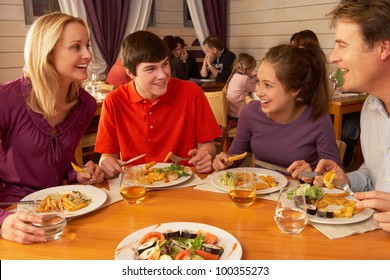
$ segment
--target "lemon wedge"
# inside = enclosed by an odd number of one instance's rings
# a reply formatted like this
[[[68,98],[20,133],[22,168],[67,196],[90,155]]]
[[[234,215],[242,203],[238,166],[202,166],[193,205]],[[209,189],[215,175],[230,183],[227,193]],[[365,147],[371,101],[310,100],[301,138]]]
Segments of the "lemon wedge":
[[[88,172],[86,170],[81,167],[77,165],[72,162],[71,163],[71,164],[73,168],[76,172]]]
[[[333,171],[329,171],[324,175],[323,180],[323,182],[328,189],[332,189],[334,188],[333,181],[335,179],[337,179],[337,175]]]
[[[247,156],[247,152],[245,152],[243,153],[238,155],[234,155],[229,157],[228,160],[232,162],[232,161],[236,161],[244,158]]]
[[[169,159],[172,154],[172,151],[171,151],[165,156],[167,157],[165,157],[163,162],[166,163]]]

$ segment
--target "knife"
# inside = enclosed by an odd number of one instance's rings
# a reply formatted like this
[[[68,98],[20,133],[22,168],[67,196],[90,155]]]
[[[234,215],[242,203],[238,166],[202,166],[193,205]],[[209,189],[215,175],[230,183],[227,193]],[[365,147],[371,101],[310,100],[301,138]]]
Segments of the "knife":
[[[280,166],[268,163],[263,161],[257,160],[255,160],[255,163],[260,166],[264,167],[271,170],[280,171],[286,173],[291,174],[291,173],[287,171],[287,169]],[[301,171],[297,173],[302,177],[313,178],[316,176],[322,175],[323,174],[319,172],[305,171]]]
[[[121,163],[120,166],[122,167],[128,164],[129,163],[130,163],[146,156],[146,154],[142,154],[140,155],[130,159],[127,161]]]

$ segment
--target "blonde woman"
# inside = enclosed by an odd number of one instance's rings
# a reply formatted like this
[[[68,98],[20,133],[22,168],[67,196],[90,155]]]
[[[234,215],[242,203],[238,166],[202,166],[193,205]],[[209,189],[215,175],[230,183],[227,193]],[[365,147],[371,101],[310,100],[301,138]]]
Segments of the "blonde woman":
[[[22,78],[0,85],[0,97],[2,101],[0,105],[0,202],[7,202],[17,201],[29,194],[42,189],[63,184],[64,182],[97,183],[103,181],[103,174],[98,166],[91,161],[87,164],[93,174],[85,173],[76,173],[71,166],[76,148],[83,134],[86,130],[96,111],[96,100],[80,87],[81,81],[87,79],[87,69],[92,57],[89,47],[89,34],[86,24],[81,19],[60,13],[52,13],[39,18],[31,27],[26,39],[25,50],[25,72]],[[13,213],[0,210],[0,233],[2,237],[19,243],[27,244],[37,242],[45,242],[44,230],[31,225],[31,222],[42,223],[41,219],[33,215],[21,212]]]
[[[227,81],[226,86],[226,95],[228,107],[228,129],[232,128],[237,126],[239,115],[242,108],[246,103],[245,99],[247,95],[255,91],[256,84],[255,75],[256,61],[254,57],[246,53],[240,53],[237,57],[235,61],[233,66],[232,73]]]

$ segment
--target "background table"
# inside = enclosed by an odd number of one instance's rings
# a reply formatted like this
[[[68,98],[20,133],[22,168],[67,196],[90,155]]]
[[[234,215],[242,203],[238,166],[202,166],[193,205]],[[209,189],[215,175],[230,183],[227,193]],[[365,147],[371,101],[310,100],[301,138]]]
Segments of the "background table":
[[[334,130],[337,141],[341,139],[342,125],[342,119],[344,114],[354,113],[357,112],[361,112],[362,107],[365,100],[368,96],[365,94],[358,94],[360,95],[353,96],[343,97],[332,99],[329,111],[330,114],[334,115]]]

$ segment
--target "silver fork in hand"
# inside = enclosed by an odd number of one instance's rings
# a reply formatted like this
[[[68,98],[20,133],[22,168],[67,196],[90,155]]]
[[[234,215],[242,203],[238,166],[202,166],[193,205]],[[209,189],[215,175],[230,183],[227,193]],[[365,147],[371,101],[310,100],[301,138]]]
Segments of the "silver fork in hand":
[[[187,161],[191,159],[189,158],[185,158],[177,156],[172,153],[169,157],[174,163],[177,163],[181,161]]]
[[[342,183],[338,184],[337,181],[339,180],[335,179],[332,183],[333,183],[334,187],[338,189],[343,190],[349,194],[349,195],[353,196],[354,194],[354,193],[351,189],[348,183]]]

